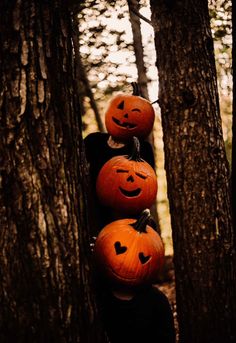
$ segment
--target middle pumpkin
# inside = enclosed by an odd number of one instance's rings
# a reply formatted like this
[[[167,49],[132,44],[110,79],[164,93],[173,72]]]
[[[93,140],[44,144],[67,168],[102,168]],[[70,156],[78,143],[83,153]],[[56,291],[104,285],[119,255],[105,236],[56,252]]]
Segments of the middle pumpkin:
[[[96,190],[99,201],[104,205],[125,214],[129,214],[136,215],[146,208],[150,208],[155,201],[157,193],[157,179],[155,171],[147,162],[140,158],[140,144],[138,139],[134,136],[134,149],[131,156],[117,156],[112,158],[104,164],[99,173],[96,183]]]

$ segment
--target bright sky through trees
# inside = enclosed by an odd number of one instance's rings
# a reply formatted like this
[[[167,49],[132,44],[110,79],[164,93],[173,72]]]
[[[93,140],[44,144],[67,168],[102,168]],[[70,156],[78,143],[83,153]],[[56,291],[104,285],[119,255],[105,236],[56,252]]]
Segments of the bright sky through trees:
[[[80,49],[88,75],[94,95],[102,115],[103,115],[107,102],[117,91],[132,92],[130,83],[137,80],[137,71],[133,46],[133,39],[127,3],[123,0],[118,0],[112,5],[106,2],[106,9],[101,11],[102,2],[96,2],[91,6],[81,12],[80,17]],[[231,96],[232,92],[231,55],[232,40],[231,35],[231,19],[230,2],[225,0],[209,1],[213,37],[215,42],[215,55],[217,64],[218,80],[220,95],[223,130],[227,153],[229,160],[231,153]],[[160,214],[160,224],[167,242],[170,242],[171,238],[170,222],[168,204],[166,193],[166,186],[164,166],[163,143],[162,138],[160,108],[157,104],[153,104],[156,111],[156,120],[155,127],[157,131],[155,138],[155,142],[157,146],[157,170],[159,179],[162,180],[159,184],[158,198]],[[141,27],[147,75],[149,79],[148,90],[151,103],[158,99],[158,72],[155,64],[156,60],[156,54],[154,46],[154,34],[152,26],[141,19]],[[85,120],[90,133],[96,131],[96,125],[93,120],[93,114],[88,110]],[[140,13],[150,20],[150,10],[147,0],[141,1]]]

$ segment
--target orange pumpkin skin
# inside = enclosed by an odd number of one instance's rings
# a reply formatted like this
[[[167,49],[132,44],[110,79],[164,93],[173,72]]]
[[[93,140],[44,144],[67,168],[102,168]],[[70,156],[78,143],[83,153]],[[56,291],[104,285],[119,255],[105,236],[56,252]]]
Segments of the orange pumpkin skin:
[[[139,96],[135,95],[119,94],[111,100],[105,113],[105,122],[106,128],[109,134],[113,137],[118,140],[123,141],[129,140],[133,136],[140,138],[144,138],[148,136],[152,130],[154,122],[155,116],[154,109],[149,101]]]
[[[135,286],[154,283],[164,262],[164,246],[159,234],[148,225],[146,225],[146,232],[139,232],[131,225],[137,221],[134,219],[120,219],[105,226],[100,232],[95,243],[94,249],[95,259],[100,270],[111,282],[131,286]]]
[[[153,168],[148,163],[143,160],[137,161],[129,159],[128,156],[117,156],[112,158],[104,164],[99,173],[96,182],[96,192],[100,203],[115,210],[124,214],[135,215],[139,213],[146,208],[150,208],[155,201],[158,187],[156,174]]]

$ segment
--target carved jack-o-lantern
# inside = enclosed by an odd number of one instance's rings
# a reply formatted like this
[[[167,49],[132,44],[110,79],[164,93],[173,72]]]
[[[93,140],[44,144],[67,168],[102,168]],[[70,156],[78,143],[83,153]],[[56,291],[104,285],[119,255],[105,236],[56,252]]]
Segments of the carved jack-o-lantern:
[[[105,123],[108,133],[113,137],[118,140],[123,141],[129,140],[132,136],[136,136],[139,138],[143,138],[147,137],[150,133],[153,127],[155,114],[154,115],[154,110],[150,102],[141,96],[124,94],[123,93],[114,97],[111,101],[105,113]]]
[[[134,150],[131,156],[117,156],[112,158],[103,165],[98,175],[96,183],[96,191],[100,203],[117,211],[125,214],[136,215],[146,208],[150,208],[156,199],[157,189],[157,179],[155,171],[147,162],[140,158],[140,152],[139,154],[140,145],[139,140],[134,136]]]
[[[94,249],[95,259],[97,265],[107,278],[114,282],[116,282],[127,285],[140,285],[155,282],[164,261],[164,246],[159,234],[148,225],[147,222],[150,216],[150,210],[145,209],[138,220],[132,219],[123,219],[117,220],[105,226],[100,232],[95,243]]]

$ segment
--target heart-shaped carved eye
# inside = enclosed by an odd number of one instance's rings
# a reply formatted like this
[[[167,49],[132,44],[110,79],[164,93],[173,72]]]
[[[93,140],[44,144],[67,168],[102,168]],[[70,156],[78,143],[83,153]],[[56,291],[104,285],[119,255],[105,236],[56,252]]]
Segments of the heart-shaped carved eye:
[[[127,247],[125,246],[121,246],[121,243],[118,241],[114,243],[115,250],[117,255],[122,254],[127,250]]]
[[[151,257],[150,255],[147,256],[146,257],[142,251],[140,254],[139,252],[139,259],[142,264],[144,264],[148,262]]]

